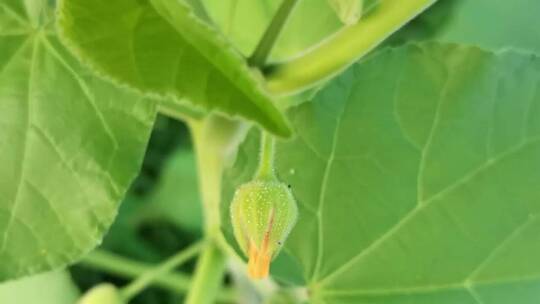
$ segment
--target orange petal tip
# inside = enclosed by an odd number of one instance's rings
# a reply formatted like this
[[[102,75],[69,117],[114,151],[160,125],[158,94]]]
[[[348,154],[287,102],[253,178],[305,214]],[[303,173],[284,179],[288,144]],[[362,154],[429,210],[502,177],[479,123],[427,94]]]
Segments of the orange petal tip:
[[[255,248],[255,246],[251,246],[249,254],[248,269],[248,275],[251,279],[258,280],[263,279],[268,277],[269,273],[271,259],[267,252],[260,251]]]

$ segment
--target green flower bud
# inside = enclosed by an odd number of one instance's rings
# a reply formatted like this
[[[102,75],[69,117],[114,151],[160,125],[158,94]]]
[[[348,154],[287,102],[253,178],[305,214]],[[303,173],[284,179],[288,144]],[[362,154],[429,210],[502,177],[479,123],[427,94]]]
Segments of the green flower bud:
[[[235,237],[242,250],[248,258],[248,273],[251,278],[258,279],[267,277],[269,273],[269,267],[271,260],[277,256],[285,240],[295,224],[298,212],[296,203],[291,192],[287,186],[275,179],[267,179],[258,178],[239,187],[234,196],[231,206],[231,214]]]
[[[125,304],[118,290],[114,285],[110,284],[101,284],[91,289],[79,300],[78,304]]]

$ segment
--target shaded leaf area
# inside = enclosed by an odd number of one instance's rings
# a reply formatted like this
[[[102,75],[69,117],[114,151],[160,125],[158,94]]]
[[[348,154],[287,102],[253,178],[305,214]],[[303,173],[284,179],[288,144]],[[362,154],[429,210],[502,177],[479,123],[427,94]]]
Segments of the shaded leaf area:
[[[310,102],[292,109],[289,114],[297,135],[293,140],[280,142],[277,147],[277,173],[282,180],[291,185],[300,207],[300,219],[287,242],[283,255],[303,267],[299,274],[307,284],[312,303],[475,303],[492,304],[505,303],[534,304],[540,295],[540,191],[537,185],[540,175],[540,58],[510,52],[492,53],[475,48],[438,44],[420,44],[385,50],[355,66],[331,82]],[[257,132],[252,131],[240,149],[236,163],[225,175],[224,201],[228,203],[235,187],[251,178],[256,166]],[[230,236],[227,206],[223,209],[224,231]]]
[[[1,0],[0,5],[0,122],[2,129],[0,136],[0,161],[2,167],[0,182],[0,281],[61,267],[78,259],[98,244],[114,219],[119,204],[139,169],[155,116],[155,104],[149,100],[116,88],[94,76],[77,62],[59,42],[52,29],[52,12],[44,1]]]
[[[77,288],[73,283],[68,273],[63,272],[50,272],[41,274],[31,277],[0,284],[0,303],[48,304],[72,304],[76,302],[79,297],[79,292]]]
[[[525,51],[533,51],[540,54],[540,29],[537,25],[538,16],[537,12],[540,11],[540,2],[533,0],[518,0],[514,1],[496,0],[481,0],[477,1],[457,0],[442,0],[454,2],[454,12],[450,20],[437,36],[436,40],[443,41],[469,44],[492,50],[498,50],[512,48]]]
[[[411,23],[393,37],[393,42],[432,40],[472,45],[491,50],[517,49],[522,51],[540,53],[540,30],[537,24],[537,13],[540,9],[540,2],[533,0],[518,0],[514,1],[496,0],[479,0],[475,1],[459,0],[440,0],[433,7]]]
[[[175,97],[177,102],[188,100],[196,107],[206,110],[219,110],[231,115],[238,115],[257,122],[272,132],[284,136],[290,135],[290,131],[284,117],[264,90],[257,76],[250,69],[243,58],[212,28],[195,16],[188,5],[182,1],[146,0],[139,1],[125,0],[116,1],[100,0],[93,1],[79,0],[62,0],[59,5],[59,27],[66,42],[80,59],[116,82],[146,93]]]
[[[281,0],[262,0],[258,1],[248,0],[201,0],[205,5],[209,15],[219,28],[221,32],[225,34],[245,56],[251,55],[262,36],[282,2]],[[299,54],[335,32],[344,25],[326,0],[311,0],[309,1],[299,1],[288,22],[282,32],[271,55],[271,60],[282,60]]]
[[[451,21],[458,3],[456,0],[438,0],[424,12],[404,26],[387,40],[383,45],[384,46],[390,45],[393,46],[398,46],[413,41],[423,41],[433,39]]]

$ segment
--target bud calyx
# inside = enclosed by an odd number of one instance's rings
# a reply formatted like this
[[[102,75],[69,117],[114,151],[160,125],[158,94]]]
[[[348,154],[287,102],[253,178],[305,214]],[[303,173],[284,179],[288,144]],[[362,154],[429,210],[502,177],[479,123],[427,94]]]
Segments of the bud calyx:
[[[248,257],[248,275],[255,279],[265,278],[269,272],[269,265],[272,259],[277,256],[285,240],[296,222],[298,210],[293,195],[287,186],[276,179],[256,179],[240,186],[235,193],[231,206],[231,214],[235,237],[241,248]]]

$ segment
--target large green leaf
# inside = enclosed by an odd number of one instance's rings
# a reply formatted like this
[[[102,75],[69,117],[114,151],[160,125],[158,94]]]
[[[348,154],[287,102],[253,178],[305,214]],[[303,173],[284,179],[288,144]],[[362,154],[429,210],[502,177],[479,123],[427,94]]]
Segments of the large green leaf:
[[[209,14],[220,29],[240,50],[246,56],[251,55],[283,0],[201,0],[205,5]],[[310,0],[308,1],[299,1],[275,46],[272,55],[272,60],[282,60],[299,54],[338,30],[343,24],[328,3],[328,0]]]
[[[289,129],[283,115],[275,106],[252,71],[248,67],[245,61],[217,32],[197,18],[183,1],[157,0],[114,0],[61,0],[59,6],[59,27],[67,43],[80,59],[88,63],[98,71],[107,75],[117,82],[138,89],[142,92],[174,97],[178,100],[187,99],[194,105],[209,110],[216,109],[232,115],[239,115],[255,121],[276,134],[289,135]]]
[[[69,273],[65,272],[50,272],[14,281],[0,284],[0,303],[11,304],[72,304],[76,302],[79,297],[79,291],[70,278]]]
[[[156,112],[154,102],[120,90],[97,78],[79,64],[59,42],[52,29],[52,11],[46,7],[47,1],[0,0],[0,147],[0,161],[2,168],[0,175],[0,274],[0,281],[62,266],[79,258],[98,244],[114,218],[120,201],[139,168]]]
[[[422,44],[386,50],[355,66],[333,81],[311,101],[291,110],[290,114],[297,136],[293,140],[280,142],[277,147],[277,172],[280,178],[291,185],[299,204],[300,218],[287,243],[284,254],[301,265],[312,303],[473,304],[535,304],[540,297],[540,158],[540,58],[510,52],[492,53],[473,48],[450,45]],[[228,203],[235,187],[252,176],[257,162],[257,132],[252,132],[238,152],[237,164],[225,175],[224,201]],[[227,205],[223,207],[225,233],[230,236]]]

